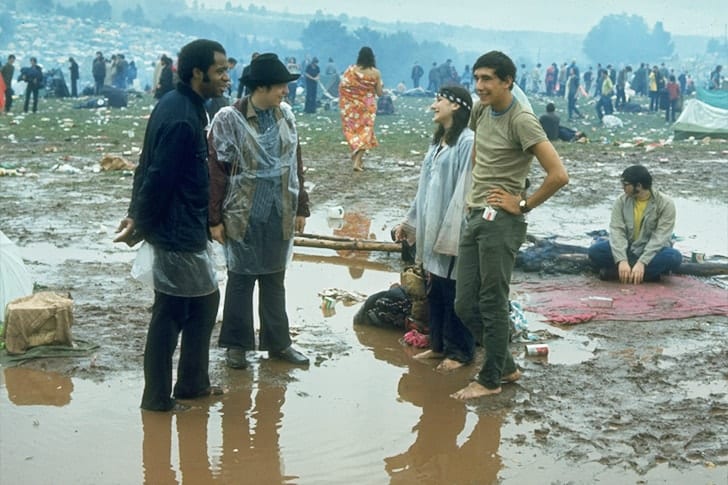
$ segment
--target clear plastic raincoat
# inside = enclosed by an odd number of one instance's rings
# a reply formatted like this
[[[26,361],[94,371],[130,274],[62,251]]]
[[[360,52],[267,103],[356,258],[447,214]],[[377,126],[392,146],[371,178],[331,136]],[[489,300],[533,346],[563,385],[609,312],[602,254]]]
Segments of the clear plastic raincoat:
[[[235,106],[222,108],[216,115],[211,126],[210,141],[219,163],[229,164],[227,186],[222,206],[222,217],[225,228],[225,254],[229,271],[242,274],[267,274],[284,270],[292,255],[293,238],[300,186],[297,174],[297,154],[298,138],[293,113],[287,104],[280,105],[281,118],[276,117],[276,110],[255,110],[254,124]]]

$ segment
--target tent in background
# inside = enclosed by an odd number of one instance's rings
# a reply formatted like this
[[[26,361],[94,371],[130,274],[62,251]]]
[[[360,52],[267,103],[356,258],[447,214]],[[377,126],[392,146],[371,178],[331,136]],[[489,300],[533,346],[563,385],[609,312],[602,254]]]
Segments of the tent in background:
[[[33,294],[33,281],[24,264],[16,245],[0,231],[0,322],[4,321],[6,305],[10,302],[21,297]]]
[[[686,100],[681,113],[673,126],[676,139],[684,139],[690,136],[701,137],[708,136],[722,138],[728,138],[728,91],[720,90],[698,90],[697,98]]]

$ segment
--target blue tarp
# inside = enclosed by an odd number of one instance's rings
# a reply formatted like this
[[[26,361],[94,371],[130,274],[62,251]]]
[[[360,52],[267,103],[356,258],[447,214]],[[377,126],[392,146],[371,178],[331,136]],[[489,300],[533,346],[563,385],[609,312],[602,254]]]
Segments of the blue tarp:
[[[711,106],[723,109],[728,111],[728,90],[706,90],[701,88],[697,90],[697,99]]]

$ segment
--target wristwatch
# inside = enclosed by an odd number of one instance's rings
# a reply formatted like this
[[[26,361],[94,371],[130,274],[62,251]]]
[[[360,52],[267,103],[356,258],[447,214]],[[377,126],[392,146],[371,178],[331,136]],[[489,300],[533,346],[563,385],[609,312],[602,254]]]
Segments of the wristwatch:
[[[531,211],[531,208],[528,207],[527,201],[525,198],[520,200],[518,206],[519,204],[520,213],[525,214]]]

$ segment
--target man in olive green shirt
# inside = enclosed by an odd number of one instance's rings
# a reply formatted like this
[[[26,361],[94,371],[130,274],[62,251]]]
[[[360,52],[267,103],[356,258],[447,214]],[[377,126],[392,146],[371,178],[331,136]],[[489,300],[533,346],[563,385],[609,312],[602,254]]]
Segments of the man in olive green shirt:
[[[558,155],[533,112],[519,103],[511,92],[516,76],[516,67],[509,57],[499,51],[491,51],[480,57],[472,67],[476,90],[481,104],[473,108],[470,125],[475,132],[472,178],[472,185],[466,199],[468,212],[459,247],[455,311],[486,349],[486,357],[482,368],[474,381],[451,396],[463,400],[501,393],[501,382],[515,382],[521,375],[508,349],[510,337],[509,304],[509,284],[517,253],[526,236],[525,213],[544,202],[568,182],[568,175]],[[543,183],[528,197],[523,196],[527,176],[534,155],[546,173]]]

